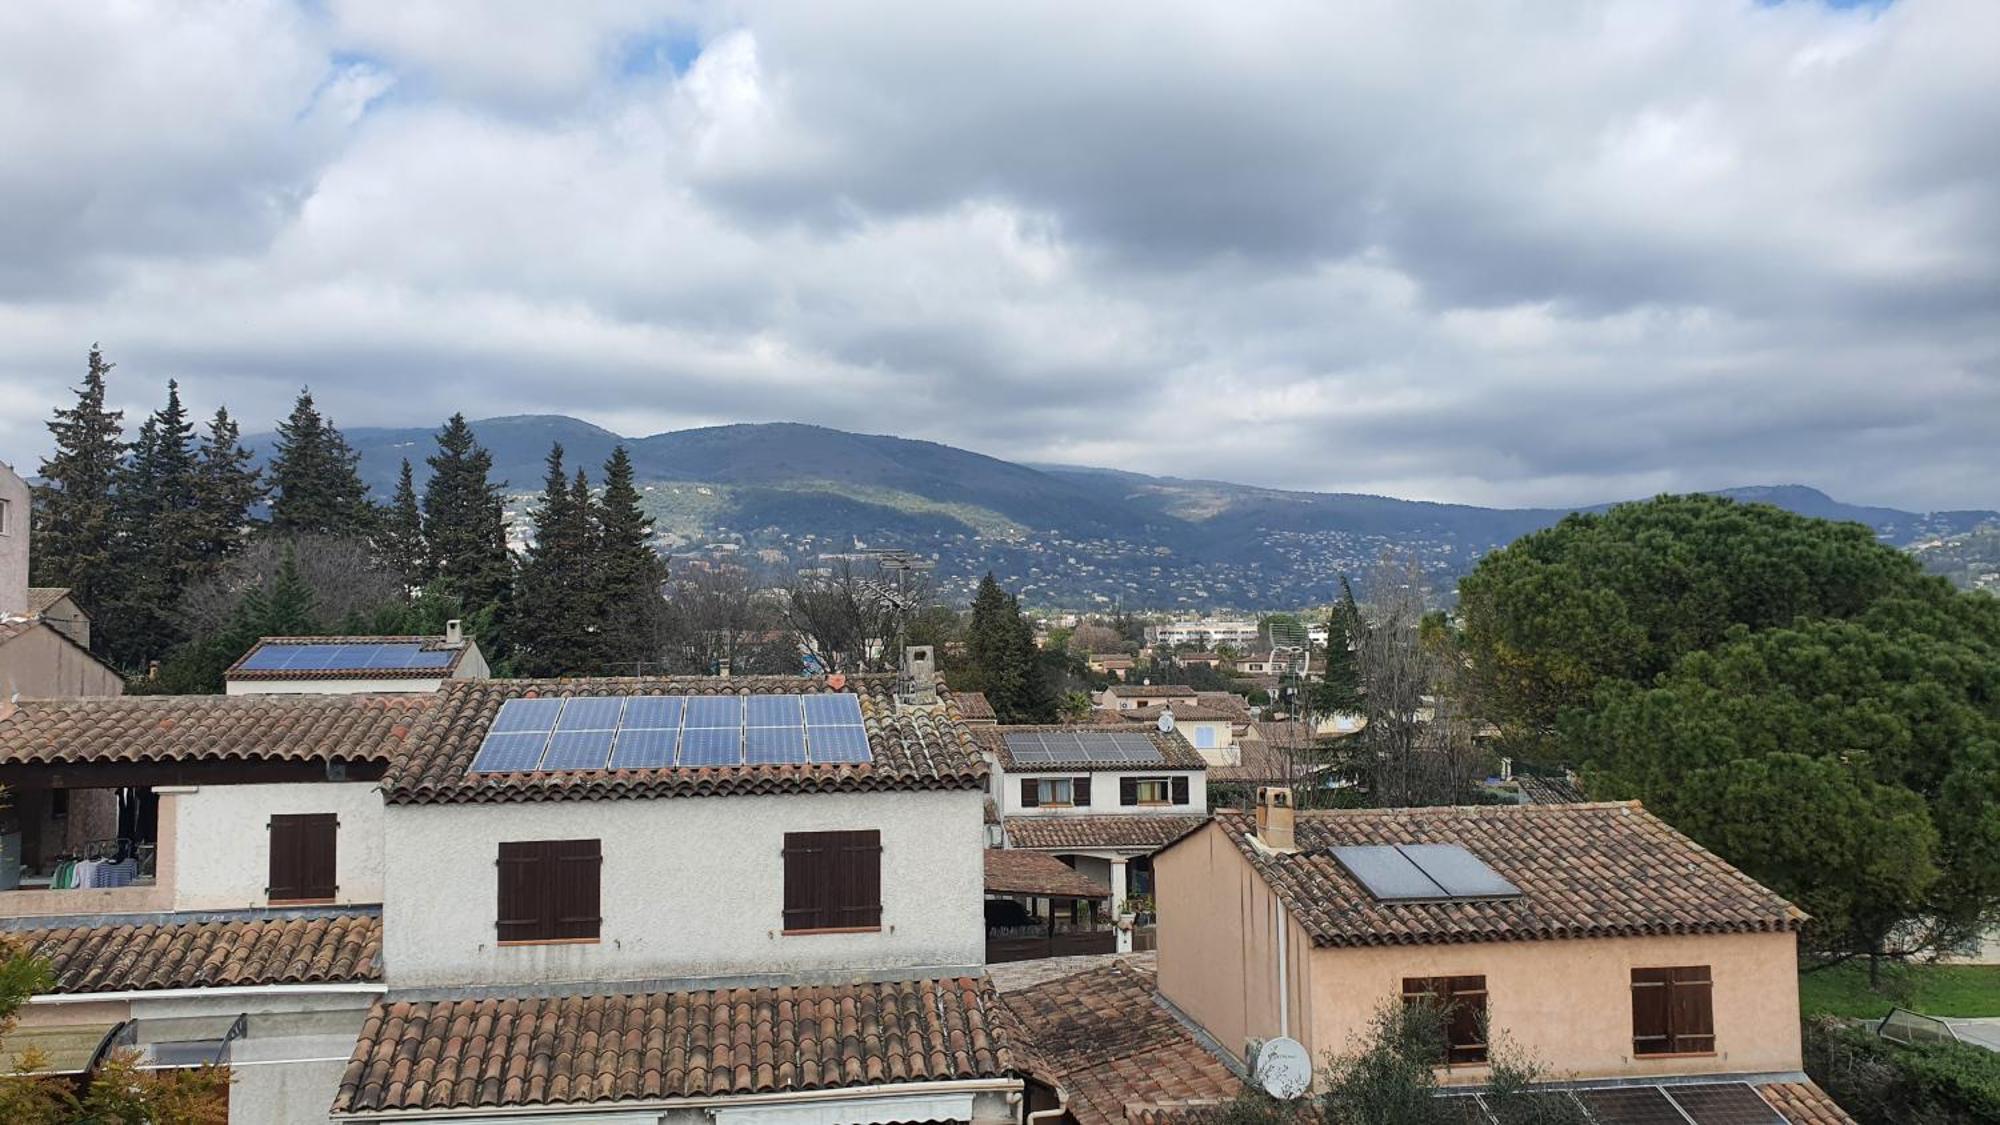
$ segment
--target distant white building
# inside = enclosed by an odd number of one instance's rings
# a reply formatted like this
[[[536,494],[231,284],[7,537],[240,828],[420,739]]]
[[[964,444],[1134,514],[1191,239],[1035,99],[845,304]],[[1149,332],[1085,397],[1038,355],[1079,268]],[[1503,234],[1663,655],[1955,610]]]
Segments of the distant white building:
[[[1194,645],[1206,649],[1212,649],[1225,645],[1239,648],[1256,644],[1259,637],[1258,623],[1254,620],[1228,620],[1206,618],[1195,621],[1176,621],[1147,627],[1148,643],[1165,646]]]

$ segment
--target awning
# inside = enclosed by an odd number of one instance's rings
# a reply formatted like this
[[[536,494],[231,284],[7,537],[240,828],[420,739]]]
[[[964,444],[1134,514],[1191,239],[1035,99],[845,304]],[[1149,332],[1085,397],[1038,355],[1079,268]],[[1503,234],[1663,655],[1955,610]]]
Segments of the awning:
[[[97,1021],[89,1023],[52,1026],[17,1027],[0,1040],[0,1067],[11,1073],[25,1069],[34,1074],[76,1074],[86,1071],[108,1039],[123,1026],[122,1021]]]

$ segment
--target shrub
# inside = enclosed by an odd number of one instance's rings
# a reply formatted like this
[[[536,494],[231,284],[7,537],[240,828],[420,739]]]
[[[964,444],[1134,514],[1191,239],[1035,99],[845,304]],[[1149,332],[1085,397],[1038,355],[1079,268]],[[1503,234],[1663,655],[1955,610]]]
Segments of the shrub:
[[[1862,1125],[1964,1125],[2000,1121],[2000,1055],[1982,1048],[1956,1043],[1932,1043],[1902,1046],[1885,1042],[1866,1030],[1825,1018],[1808,1021],[1805,1031],[1805,1061],[1808,1074]]]

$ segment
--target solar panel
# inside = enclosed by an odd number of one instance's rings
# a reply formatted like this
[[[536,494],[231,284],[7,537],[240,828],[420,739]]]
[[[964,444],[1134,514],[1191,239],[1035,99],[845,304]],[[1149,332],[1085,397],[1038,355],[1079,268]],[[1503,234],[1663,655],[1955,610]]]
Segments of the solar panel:
[[[808,726],[859,726],[864,723],[857,696],[847,693],[808,694],[802,697],[805,719]]]
[[[418,651],[410,657],[407,666],[415,668],[445,668],[451,664],[455,654],[450,650],[433,650],[431,651]]]
[[[1462,1121],[1467,1125],[1491,1125],[1492,1119],[1475,1095],[1444,1095],[1441,1100],[1447,1108],[1449,1121]]]
[[[562,770],[593,770],[605,768],[612,749],[614,734],[611,730],[566,731],[559,729],[550,738],[547,751],[538,768],[545,771]]]
[[[684,700],[677,696],[636,696],[627,701],[623,716],[622,729],[658,729],[675,730],[680,726]]]
[[[1394,846],[1344,846],[1331,849],[1335,859],[1376,899],[1386,901],[1435,901],[1448,895]]]
[[[564,701],[560,698],[512,699],[503,703],[490,729],[495,734],[530,731],[547,732],[553,728]]]
[[[740,727],[742,723],[743,702],[741,697],[733,696],[696,696],[686,697],[684,726],[689,728],[704,727]]]
[[[543,732],[489,734],[483,742],[470,768],[470,772],[512,772],[533,770],[541,758],[544,745],[550,736]]]
[[[797,728],[803,725],[800,697],[796,695],[752,695],[746,698],[746,710],[745,725],[753,727],[788,727]]]
[[[619,717],[625,701],[622,697],[572,697],[565,703],[556,727],[556,731],[613,731],[619,726]]]
[[[659,769],[673,766],[679,732],[671,729],[637,729],[627,726],[616,733],[615,747],[609,762],[610,769]]]
[[[1460,845],[1427,844],[1423,845],[1401,845],[1400,852],[1452,898],[1489,898],[1518,896],[1521,891]]]
[[[1667,1095],[1698,1125],[1783,1125],[1784,1119],[1748,1085],[1743,1083],[1701,1083],[1663,1087]]]
[[[731,766],[741,765],[743,760],[742,739],[742,727],[733,726],[700,728],[690,727],[682,732],[677,763],[682,767]]]
[[[1657,1086],[1630,1087],[1578,1090],[1573,1094],[1596,1119],[1621,1125],[1687,1125],[1686,1119]]]
[[[745,762],[750,765],[769,764],[804,764],[807,760],[805,732],[801,727],[752,727],[744,729]]]
[[[244,670],[278,670],[284,668],[291,656],[293,646],[264,645],[258,648],[245,659],[240,667]]]
[[[862,763],[872,761],[865,728],[857,726],[815,726],[808,730],[808,754],[813,763]]]

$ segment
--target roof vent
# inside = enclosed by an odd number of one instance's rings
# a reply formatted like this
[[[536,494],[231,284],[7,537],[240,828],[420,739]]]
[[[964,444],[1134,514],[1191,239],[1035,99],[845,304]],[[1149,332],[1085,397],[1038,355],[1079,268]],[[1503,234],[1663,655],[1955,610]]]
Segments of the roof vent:
[[[445,623],[444,636],[444,644],[448,647],[462,647],[464,643],[464,637],[461,619],[450,619]]]

